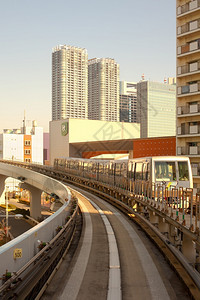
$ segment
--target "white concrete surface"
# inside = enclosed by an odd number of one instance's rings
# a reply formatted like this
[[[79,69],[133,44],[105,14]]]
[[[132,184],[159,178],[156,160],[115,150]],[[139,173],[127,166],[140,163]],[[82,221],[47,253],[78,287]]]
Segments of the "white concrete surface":
[[[83,202],[79,199],[79,204],[82,209],[84,218],[85,220],[85,229],[83,238],[83,242],[81,247],[80,252],[75,265],[73,269],[73,271],[67,284],[64,289],[62,294],[59,299],[62,300],[71,299],[69,300],[74,300],[76,299],[80,289],[84,276],[88,262],[91,248],[92,244],[92,237],[93,231],[91,217],[88,210],[87,209]]]

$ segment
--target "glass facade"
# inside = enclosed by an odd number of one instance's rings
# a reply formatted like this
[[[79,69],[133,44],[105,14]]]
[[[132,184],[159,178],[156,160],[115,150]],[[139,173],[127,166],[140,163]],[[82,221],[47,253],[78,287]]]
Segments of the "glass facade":
[[[159,83],[149,82],[148,85],[149,86],[148,91],[148,137],[167,136],[176,136],[176,95],[175,86]]]
[[[176,136],[176,86],[163,83],[154,82],[146,81],[142,81],[137,84],[137,120],[141,125],[141,138],[157,137],[172,136]]]

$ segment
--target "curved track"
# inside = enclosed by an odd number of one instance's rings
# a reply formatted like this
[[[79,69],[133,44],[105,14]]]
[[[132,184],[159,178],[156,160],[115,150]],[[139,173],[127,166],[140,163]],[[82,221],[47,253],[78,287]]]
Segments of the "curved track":
[[[112,206],[101,199],[82,190],[81,193],[75,192],[79,200],[83,218],[83,228],[80,241],[73,258],[69,266],[64,263],[57,273],[55,277],[43,296],[42,299],[49,299],[50,297],[56,299],[109,299],[176,299],[180,296],[182,300],[190,298],[184,287],[178,278],[165,261],[163,257],[137,225],[132,222],[122,213]]]

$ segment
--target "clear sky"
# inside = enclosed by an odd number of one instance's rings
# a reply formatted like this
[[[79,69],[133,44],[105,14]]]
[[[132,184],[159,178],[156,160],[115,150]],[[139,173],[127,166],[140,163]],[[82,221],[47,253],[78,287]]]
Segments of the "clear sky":
[[[0,132],[5,128],[19,128],[22,124],[25,109],[27,120],[37,120],[38,126],[42,126],[47,132],[51,118],[51,58],[52,48],[60,44],[71,45],[86,48],[88,52],[88,58],[112,57],[120,64],[120,80],[139,81],[143,72],[146,79],[163,82],[164,77],[174,77],[176,72],[176,31],[175,0],[106,0],[97,1],[93,0],[79,0],[75,1],[61,0],[54,1],[50,0],[0,0],[0,19],[1,37],[0,60]]]

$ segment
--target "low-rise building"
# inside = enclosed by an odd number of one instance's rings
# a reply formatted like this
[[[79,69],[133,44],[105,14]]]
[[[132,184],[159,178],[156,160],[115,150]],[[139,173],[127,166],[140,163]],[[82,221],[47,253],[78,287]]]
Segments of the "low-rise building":
[[[133,150],[132,139],[140,138],[140,125],[136,123],[112,122],[95,120],[73,119],[66,119],[64,120],[50,121],[50,164],[52,165],[55,158],[66,157],[86,157],[83,153],[89,152],[93,153],[97,155],[105,153],[126,153]]]
[[[0,159],[19,161],[26,162],[43,164],[43,128],[37,126],[36,121],[32,121],[32,126],[26,126],[25,121],[21,129],[4,129],[2,134],[0,134]]]

